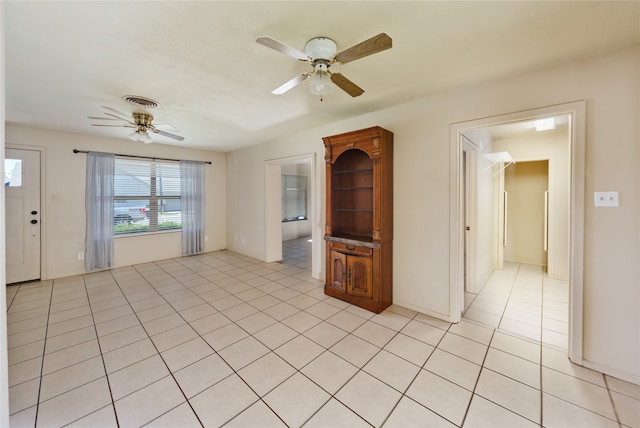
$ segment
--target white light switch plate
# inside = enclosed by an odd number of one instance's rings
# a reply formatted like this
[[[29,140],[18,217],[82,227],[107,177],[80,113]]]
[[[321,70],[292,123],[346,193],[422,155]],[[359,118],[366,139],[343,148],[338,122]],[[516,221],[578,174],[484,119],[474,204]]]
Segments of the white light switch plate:
[[[619,207],[619,191],[606,191],[604,192],[594,192],[595,207]]]

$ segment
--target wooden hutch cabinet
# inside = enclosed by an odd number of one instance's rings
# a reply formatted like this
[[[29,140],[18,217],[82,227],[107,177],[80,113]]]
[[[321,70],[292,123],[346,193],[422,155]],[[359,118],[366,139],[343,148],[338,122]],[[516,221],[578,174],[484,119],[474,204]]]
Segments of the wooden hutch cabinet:
[[[373,127],[334,136],[324,137],[326,170],[326,226],[325,230],[326,252],[326,276],[325,293],[379,314],[392,303],[392,249],[393,227],[393,133],[379,127]]]

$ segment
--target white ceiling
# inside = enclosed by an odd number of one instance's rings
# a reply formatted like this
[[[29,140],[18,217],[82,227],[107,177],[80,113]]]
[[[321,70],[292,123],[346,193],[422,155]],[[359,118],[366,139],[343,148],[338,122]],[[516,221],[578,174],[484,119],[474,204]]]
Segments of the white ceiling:
[[[529,2],[379,1],[176,1],[91,1],[69,2],[33,1],[3,1],[4,15],[6,122],[48,129],[127,139],[130,129],[92,127],[88,116],[102,116],[106,106],[130,113],[134,108],[120,100],[123,95],[141,95],[158,101],[161,107],[152,111],[158,122],[170,122],[185,139],[182,143],[157,135],[156,142],[226,151],[275,139],[282,135],[368,113],[468,85],[530,71],[640,43],[640,2],[533,1]],[[393,39],[393,48],[353,62],[332,66],[366,91],[355,99],[338,90],[321,101],[309,92],[305,83],[280,96],[269,92],[295,76],[310,70],[310,66],[254,42],[258,36],[268,35],[302,51],[308,39],[323,35],[336,41],[340,51],[384,31]]]
[[[527,120],[490,126],[483,129],[490,135],[493,141],[498,141],[507,139],[524,138],[530,139],[540,135],[552,132],[559,132],[568,133],[570,130],[570,115],[567,114],[563,115],[554,116],[554,126],[552,129],[539,131],[536,128],[535,120]],[[548,117],[543,117],[542,120]]]

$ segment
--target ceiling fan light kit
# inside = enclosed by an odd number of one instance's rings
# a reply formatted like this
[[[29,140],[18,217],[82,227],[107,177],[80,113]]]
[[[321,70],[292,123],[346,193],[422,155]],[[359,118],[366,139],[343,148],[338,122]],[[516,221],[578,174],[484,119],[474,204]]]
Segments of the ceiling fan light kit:
[[[269,36],[259,37],[256,42],[298,60],[307,62],[313,67],[313,71],[297,76],[275,89],[272,93],[278,95],[285,93],[306,79],[311,77],[309,88],[312,94],[319,95],[322,102],[323,96],[333,92],[335,85],[353,97],[359,96],[365,91],[341,74],[329,72],[329,67],[334,63],[344,64],[387,49],[392,48],[392,40],[386,33],[381,33],[345,50],[338,52],[336,43],[332,39],[325,37],[316,37],[308,41],[305,45],[304,53]]]
[[[146,131],[143,131],[137,130],[135,131],[129,135],[129,138],[137,142],[142,142],[146,144],[152,143],[153,141]]]
[[[320,95],[320,99],[322,102],[324,94],[325,95],[331,94],[334,90],[334,85],[332,84],[331,77],[328,72],[328,66],[324,63],[318,63],[315,67],[315,71],[311,77],[309,87],[311,93],[315,95]]]

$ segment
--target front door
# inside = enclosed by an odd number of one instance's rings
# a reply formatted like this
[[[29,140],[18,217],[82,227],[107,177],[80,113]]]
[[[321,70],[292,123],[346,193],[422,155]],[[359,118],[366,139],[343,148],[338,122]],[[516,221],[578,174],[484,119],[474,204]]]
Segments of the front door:
[[[13,149],[5,149],[5,171],[4,176],[6,220],[6,283],[12,283],[40,279],[41,275],[40,268],[41,229],[40,190],[40,151]]]

